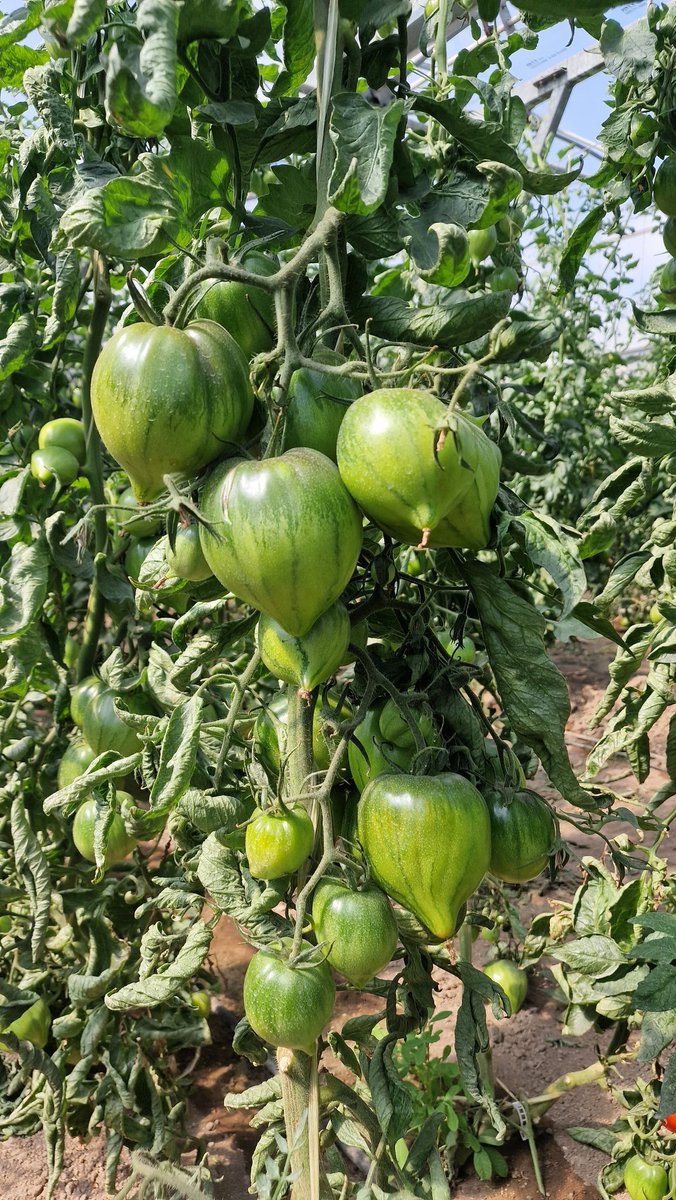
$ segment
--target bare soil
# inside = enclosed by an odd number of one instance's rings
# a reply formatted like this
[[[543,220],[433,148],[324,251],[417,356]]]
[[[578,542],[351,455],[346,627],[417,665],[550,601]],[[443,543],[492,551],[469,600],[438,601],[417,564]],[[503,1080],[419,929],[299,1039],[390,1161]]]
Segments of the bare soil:
[[[210,1020],[213,1040],[196,1069],[190,1109],[191,1130],[208,1148],[217,1200],[244,1200],[248,1193],[248,1168],[257,1136],[248,1125],[250,1114],[224,1110],[223,1094],[241,1090],[267,1077],[265,1068],[256,1068],[233,1054],[230,1042],[233,1027],[241,1012],[242,979],[251,954],[228,919],[221,920],[212,948],[212,961],[224,984]],[[595,1038],[562,1039],[560,1029],[560,1015],[545,971],[532,976],[527,1004],[516,1016],[492,1025],[493,1059],[496,1076],[516,1097],[537,1095],[558,1076],[587,1066],[595,1060]],[[605,1156],[572,1140],[565,1130],[572,1125],[611,1123],[617,1115],[607,1092],[592,1084],[569,1093],[552,1107],[538,1134],[538,1154],[549,1200],[592,1200],[599,1195],[594,1183]],[[580,771],[596,738],[587,724],[606,686],[608,660],[613,654],[603,640],[558,645],[553,656],[567,680],[573,705],[567,735],[572,764]],[[46,1163],[42,1136],[14,1138],[0,1144],[0,1200],[46,1200]],[[67,1139],[64,1170],[54,1200],[102,1200],[106,1196],[103,1174],[103,1143],[99,1137],[87,1145]],[[539,1200],[528,1144],[515,1139],[509,1147],[510,1179],[493,1185],[469,1177],[457,1187],[458,1200]],[[600,844],[568,826],[563,829],[573,853],[554,889],[544,881],[523,897],[527,916],[548,906],[554,896],[570,898],[580,882],[580,859],[586,854],[601,854]],[[442,1044],[451,1041],[459,990],[454,980],[445,975],[439,980],[438,1009],[452,1013],[443,1026]],[[629,798],[638,792],[627,765],[617,759],[598,777]],[[647,795],[663,782],[665,728],[657,728],[652,773],[639,792]],[[369,1010],[369,997],[342,992],[339,1001],[340,1016]],[[545,779],[537,779],[539,789],[557,799]],[[476,942],[479,961],[485,943]]]

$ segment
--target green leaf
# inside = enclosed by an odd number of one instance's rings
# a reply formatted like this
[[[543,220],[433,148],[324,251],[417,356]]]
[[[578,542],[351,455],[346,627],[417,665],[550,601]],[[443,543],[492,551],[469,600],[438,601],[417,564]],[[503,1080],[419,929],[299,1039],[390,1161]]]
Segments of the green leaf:
[[[184,943],[176,957],[161,973],[150,974],[138,982],[129,984],[105,996],[106,1006],[113,1011],[126,1011],[133,1008],[144,1007],[155,1007],[168,1001],[196,976],[210,948],[213,930],[200,921],[191,927]]]
[[[269,1052],[265,1044],[252,1029],[246,1017],[242,1017],[233,1031],[232,1048],[235,1053],[244,1056],[255,1065],[262,1066],[268,1061]],[[224,1101],[225,1107],[233,1107],[229,1102],[230,1096],[226,1095]],[[259,1086],[264,1087],[269,1085],[265,1084]],[[244,1096],[250,1094],[245,1091]]]
[[[277,97],[295,94],[311,73],[315,59],[314,11],[313,0],[283,0],[286,11],[282,49],[284,68],[276,81],[272,90],[272,96]]]
[[[75,0],[72,14],[66,29],[66,40],[72,46],[77,45],[86,40],[95,33],[99,26],[104,22],[106,15],[107,0]]]
[[[535,751],[552,781],[570,803],[584,809],[595,808],[594,797],[580,786],[571,767],[563,734],[570,714],[570,704],[565,681],[546,653],[544,643],[545,621],[529,602],[511,588],[509,583],[484,564],[465,562],[463,570],[472,591],[481,623],[484,640],[504,708],[515,731]]]
[[[657,40],[655,34],[650,30],[647,19],[643,18],[635,22],[627,29],[612,19],[604,24],[599,44],[608,71],[627,86],[647,84],[652,81],[657,51]]]
[[[641,1027],[641,1037],[638,1058],[638,1062],[653,1062],[676,1037],[676,1008],[662,1012],[649,1012],[645,1014]]]
[[[470,292],[457,288],[444,295],[433,305],[414,306],[396,297],[377,297],[365,296],[354,308],[355,318],[363,325],[369,320],[371,331],[378,336],[395,341],[450,349],[468,342],[489,332],[509,311],[512,296],[505,292]]]
[[[156,255],[171,249],[170,238],[178,239],[182,226],[182,209],[169,178],[158,183],[142,165],[135,175],[115,177],[101,186],[83,191],[67,208],[60,221],[61,244],[56,246],[92,247],[115,258],[130,260]]]
[[[227,844],[227,837],[219,833],[212,833],[203,841],[197,869],[198,878],[219,908],[239,924],[243,925],[257,942],[267,942],[278,939],[281,931],[289,929],[282,917],[274,913],[262,910],[266,906],[260,904],[264,891],[263,885],[256,885],[252,879],[250,886],[243,878],[236,852]]]
[[[145,39],[140,49],[128,45],[124,59],[117,43],[113,45],[108,57],[105,94],[106,114],[110,123],[118,126],[126,134],[144,139],[161,137],[174,112],[177,95],[177,38],[179,9],[174,0],[142,0],[138,7],[137,24]]]
[[[672,337],[676,336],[676,309],[670,309],[650,311],[640,309],[637,305],[632,304],[633,313],[638,329],[642,332]]]
[[[630,453],[647,458],[662,458],[676,452],[676,427],[656,421],[649,422],[618,418],[611,415],[609,420],[610,432],[622,447]]]
[[[647,912],[639,915],[635,917],[632,923],[668,935],[676,940],[676,914],[664,912]]]
[[[41,613],[47,594],[49,578],[49,555],[44,537],[40,536],[28,545],[22,542],[15,544],[10,557],[0,572],[0,641],[15,638],[27,630]]]
[[[383,203],[388,188],[397,130],[405,110],[403,101],[397,100],[385,108],[368,102],[364,96],[345,93],[334,97],[329,130],[336,152],[336,159],[329,184],[329,201],[342,211],[359,215],[368,215]]]
[[[664,1119],[676,1111],[676,1055],[672,1054],[667,1063],[661,1085],[660,1102],[656,1117]]]
[[[51,794],[43,803],[45,813],[62,810],[66,813],[75,809],[92,792],[111,781],[132,774],[140,767],[142,756],[140,752],[122,759],[115,751],[107,751],[93,760],[86,772],[66,787]]]
[[[37,963],[43,955],[49,926],[52,889],[50,870],[45,854],[31,826],[22,796],[16,796],[12,802],[10,820],[16,867],[24,884],[31,908],[33,923],[31,935],[31,953],[33,962]]]
[[[595,606],[601,611],[608,610],[615,599],[622,595],[629,584],[633,582],[635,575],[651,556],[649,551],[637,551],[627,555],[618,562],[613,568],[602,592],[598,594],[595,600]]]
[[[29,100],[34,106],[43,124],[49,145],[74,162],[79,154],[79,146],[73,128],[73,116],[65,97],[61,92],[61,73],[51,61],[45,65],[30,68],[24,73],[24,88]]]
[[[626,957],[620,948],[611,938],[597,934],[585,937],[561,947],[554,946],[551,950],[553,956],[574,970],[598,979],[615,971],[617,967],[626,963]]]
[[[635,1008],[640,1011],[665,1012],[676,1008],[676,972],[672,964],[660,964],[653,969],[645,980],[639,985],[634,995]]]
[[[601,225],[606,212],[605,206],[601,204],[593,208],[576,226],[568,238],[561,257],[559,269],[559,287],[562,292],[567,292],[572,289],[583,259]]]
[[[423,96],[415,96],[413,103],[415,110],[431,117],[451,133],[454,139],[478,162],[484,160],[502,163],[519,172],[526,190],[537,195],[549,195],[564,190],[580,175],[581,165],[574,170],[560,173],[549,170],[529,171],[509,142],[500,126],[494,123],[488,124],[478,120],[463,109],[457,100],[435,101]]]
[[[545,514],[528,511],[516,516],[510,516],[506,523],[532,561],[545,569],[561,593],[562,599],[562,618],[570,614],[581,599],[587,585],[586,575],[579,555],[576,541],[551,518]]]
[[[21,41],[40,24],[45,0],[28,0],[27,4],[0,19],[0,49],[14,44]]]
[[[676,381],[673,376],[668,376],[664,381],[644,388],[626,389],[611,392],[611,399],[638,409],[651,415],[664,415],[673,411],[676,401]]]
[[[52,301],[52,308],[43,333],[42,350],[51,349],[66,332],[77,311],[77,304],[82,283],[80,272],[80,258],[76,251],[67,251],[57,256],[55,285]]]
[[[32,68],[44,65],[49,62],[49,52],[22,45],[0,46],[0,73],[3,89],[18,91],[24,91],[23,79],[26,71]]]
[[[409,1091],[403,1083],[392,1061],[393,1048],[397,1038],[393,1035],[389,1035],[378,1042],[369,1066],[367,1080],[379,1124],[388,1144],[393,1146],[409,1129],[413,1110],[413,1103]]]
[[[151,837],[163,829],[169,814],[189,787],[195,768],[197,750],[199,745],[200,726],[203,703],[199,697],[193,697],[172,711],[162,743],[159,766],[150,794],[150,806],[147,810],[138,808],[133,809],[133,825],[138,828],[138,832]]]
[[[5,335],[0,341],[0,381],[5,380],[26,365],[37,348],[37,332],[35,320],[32,315],[25,315],[20,317],[9,326]]]
[[[609,1129],[605,1128],[581,1127],[568,1127],[566,1131],[570,1137],[582,1144],[591,1146],[609,1156],[612,1154],[617,1141],[617,1134]]]

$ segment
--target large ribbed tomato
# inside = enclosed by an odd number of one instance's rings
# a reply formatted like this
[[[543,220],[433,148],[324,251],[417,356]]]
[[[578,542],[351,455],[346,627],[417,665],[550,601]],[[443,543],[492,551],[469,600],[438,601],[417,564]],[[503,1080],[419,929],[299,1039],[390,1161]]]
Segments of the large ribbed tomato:
[[[236,342],[221,326],[211,321],[194,321],[184,329],[140,323],[124,327],[106,343],[94,369],[91,388],[92,406],[97,428],[108,450],[129,475],[136,498],[143,501],[153,500],[163,489],[163,475],[177,473],[191,476],[238,444],[252,416],[253,400],[246,359]]]
[[[437,939],[450,938],[456,930],[462,906],[479,885],[490,865],[490,819],[485,801],[470,781],[456,774],[447,773],[432,777],[407,775],[380,775],[369,783],[362,794],[358,809],[358,836],[374,878],[389,895],[417,916]]]
[[[544,870],[557,842],[558,830],[556,818],[548,803],[535,792],[525,789],[510,794],[489,790],[484,795],[490,813],[491,833],[491,873],[504,882],[521,883],[531,880]]]
[[[280,456],[260,461],[230,460],[218,466],[209,477],[201,494],[202,513],[213,529],[200,528],[201,543],[207,562],[223,586],[279,623],[287,633],[302,637],[342,593],[353,572],[362,544],[362,522],[358,509],[341,480],[336,466],[324,455],[311,449],[293,449]]]
[[[397,945],[398,929],[390,903],[382,890],[372,885],[354,890],[341,880],[323,878],[314,890],[312,905],[312,920],[318,944],[325,946],[328,962],[353,985],[361,987],[389,963]]]
[[[307,811],[302,804],[293,804],[275,811],[256,809],[246,829],[245,844],[250,873],[256,878],[268,880],[278,879],[299,869],[312,852],[314,837],[313,823]]]

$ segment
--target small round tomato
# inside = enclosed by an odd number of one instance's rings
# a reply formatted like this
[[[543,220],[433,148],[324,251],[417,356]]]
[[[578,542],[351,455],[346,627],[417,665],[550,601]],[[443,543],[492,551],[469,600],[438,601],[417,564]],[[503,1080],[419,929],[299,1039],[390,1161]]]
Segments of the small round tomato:
[[[4,914],[0,916],[0,934],[5,934],[11,931],[12,923],[10,916],[8,915]]]
[[[662,162],[656,173],[653,184],[653,196],[654,202],[658,209],[668,217],[676,217],[676,155],[669,155]]]
[[[68,450],[53,445],[44,449],[39,449],[33,452],[30,465],[32,474],[41,484],[48,484],[56,479],[61,486],[68,486],[80,475],[80,466],[78,460]]]
[[[190,997],[190,1002],[197,1010],[200,1016],[205,1020],[209,1017],[211,1010],[211,999],[209,991],[203,990],[199,990],[192,993]]]
[[[267,290],[236,281],[215,281],[208,288],[195,309],[195,317],[213,321],[225,328],[249,360],[256,354],[272,349],[276,324],[274,296]],[[278,261],[257,250],[250,250],[244,254],[237,264],[253,274],[270,277],[279,269]]]
[[[40,998],[0,1032],[9,1032],[22,1041],[26,1040],[41,1048],[47,1044],[51,1022],[51,1014],[48,1006],[44,999]],[[1,1040],[0,1048],[5,1048]]]
[[[327,374],[318,369],[304,367],[296,370],[291,378],[286,399],[284,431],[282,450],[304,446],[320,451],[335,462],[338,432],[350,402],[362,396],[362,386],[355,378]],[[346,361],[343,356],[324,347],[319,347],[313,355],[314,360],[331,365],[340,365]]]
[[[345,657],[351,637],[351,624],[346,608],[339,601],[326,610],[304,635],[297,637],[287,633],[277,621],[265,615],[260,616],[257,631],[257,640],[263,662],[267,668],[275,677],[300,689],[310,691],[335,674]]]
[[[59,789],[67,786],[83,774],[86,769],[96,756],[95,752],[87,744],[83,739],[78,739],[67,748],[59,764],[57,779]]]
[[[676,258],[676,218],[670,217],[666,222],[663,231],[663,241],[666,249],[672,258]]]
[[[162,521],[161,517],[151,517],[144,514],[144,510],[134,495],[133,489],[129,487],[122,492],[117,502],[120,507],[115,510],[116,520],[124,526],[124,531],[136,538],[143,538],[155,536],[161,527]],[[134,514],[138,512],[138,517]]]
[[[271,947],[256,953],[248,966],[244,982],[244,1009],[250,1024],[259,1037],[276,1047],[286,1047],[312,1054],[315,1043],[331,1016],[335,1000],[335,987],[328,964],[324,961],[288,963],[289,939],[283,939],[280,951],[276,953]],[[302,951],[309,951],[310,945],[306,942],[302,944]]]
[[[651,623],[656,625],[660,623],[663,618],[657,603],[656,603],[651,606],[648,614],[648,618]]]
[[[380,714],[379,723],[380,733],[385,743],[389,743],[406,750],[413,752],[416,747],[415,735],[402,714],[394,699],[390,698],[385,703]],[[427,745],[433,745],[437,739],[433,722],[429,713],[418,710],[413,710],[413,717]]]
[[[510,883],[522,883],[532,880],[544,870],[556,844],[558,832],[556,817],[548,803],[538,794],[526,788],[510,794],[490,790],[486,790],[485,799],[490,813],[491,833],[490,872],[500,880]]]
[[[301,804],[294,804],[276,812],[257,809],[246,829],[245,844],[250,873],[256,878],[270,880],[280,878],[297,870],[310,855],[314,841],[314,829],[309,814]]]
[[[70,705],[71,717],[76,726],[83,729],[84,715],[94,697],[104,691],[106,686],[100,678],[92,675],[87,677],[73,687],[71,694]]]
[[[513,962],[507,959],[500,959],[491,963],[484,968],[484,974],[503,989],[508,998],[512,1016],[520,1010],[525,1000],[528,987],[528,978],[526,972],[521,969]]]
[[[193,582],[200,582],[212,577],[212,572],[205,558],[201,547],[199,529],[195,524],[188,527],[179,527],[176,534],[174,551],[168,544],[166,556],[167,562],[172,571],[178,578]]]
[[[127,792],[119,791],[116,794],[118,806],[107,834],[104,864],[105,870],[126,858],[137,844],[136,839],[127,833],[120,810],[135,802]],[[73,825],[73,841],[81,856],[91,863],[96,863],[95,846],[95,830],[97,810],[96,801],[90,797],[77,810]]]
[[[486,229],[473,229],[468,231],[468,236],[470,256],[471,260],[475,267],[491,255],[497,244],[497,232],[495,226],[491,226]]]
[[[519,276],[517,272],[513,267],[507,266],[497,268],[490,274],[489,283],[490,290],[494,292],[507,291],[514,293],[518,290],[520,282]]]
[[[663,1124],[669,1132],[676,1134],[676,1113],[672,1113],[663,1119]]]
[[[135,582],[139,580],[140,572],[142,565],[155,544],[154,540],[150,538],[141,539],[133,538],[130,543],[125,555],[125,569],[130,580]]]
[[[86,446],[84,426],[81,421],[71,418],[58,418],[48,422],[40,428],[38,439],[38,445],[41,450],[49,448],[58,448],[68,451],[77,461],[80,467],[84,466],[86,459]]]
[[[107,750],[115,751],[123,757],[134,753],[142,748],[141,740],[138,734],[121,720],[114,708],[116,696],[112,689],[105,687],[93,696],[84,713],[82,726],[85,739],[96,753],[100,754]],[[124,700],[125,705],[130,711],[141,714],[147,711],[147,701],[143,696],[125,695]]]
[[[634,1154],[625,1164],[623,1176],[624,1185],[631,1200],[664,1200],[669,1186],[667,1173],[660,1164],[650,1162],[638,1154]]]
[[[438,640],[453,660],[470,664],[474,662],[476,658],[476,647],[471,637],[467,636],[464,637],[462,643],[455,640],[447,630],[443,630],[436,635]]]
[[[335,879],[322,879],[314,890],[312,905],[312,920],[318,944],[326,946],[327,961],[354,986],[362,987],[390,962],[398,942],[398,931],[392,908],[384,892],[372,885],[354,891],[343,881]]]

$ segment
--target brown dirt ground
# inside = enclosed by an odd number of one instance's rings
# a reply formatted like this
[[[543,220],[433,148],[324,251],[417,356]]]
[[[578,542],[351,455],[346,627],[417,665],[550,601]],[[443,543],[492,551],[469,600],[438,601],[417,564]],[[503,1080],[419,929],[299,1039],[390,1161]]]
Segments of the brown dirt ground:
[[[224,1110],[221,1099],[226,1091],[240,1091],[266,1077],[265,1068],[257,1069],[233,1055],[230,1045],[231,1032],[240,1013],[243,975],[251,953],[229,921],[223,919],[215,935],[211,959],[224,984],[211,1018],[213,1045],[204,1051],[196,1071],[190,1111],[191,1130],[208,1147],[217,1200],[244,1200],[248,1193],[248,1165],[257,1134],[248,1127],[249,1114]],[[561,1039],[558,1007],[552,997],[545,971],[532,976],[527,1005],[508,1021],[492,1022],[493,1059],[496,1075],[516,1096],[540,1093],[549,1082],[565,1072],[585,1067],[594,1061],[594,1037]],[[538,1152],[549,1200],[591,1200],[598,1196],[595,1180],[605,1156],[572,1140],[565,1131],[571,1125],[610,1123],[615,1115],[608,1093],[593,1084],[570,1093],[552,1107],[538,1136]],[[568,728],[568,743],[573,764],[580,771],[595,739],[587,724],[607,681],[608,645],[598,640],[557,646],[553,656],[568,682],[573,708]],[[41,1135],[25,1139],[11,1139],[0,1144],[0,1200],[46,1200],[45,1150]],[[94,1139],[87,1145],[68,1138],[63,1171],[54,1200],[104,1200],[102,1139]],[[491,1186],[472,1177],[462,1181],[457,1191],[458,1200],[538,1200],[528,1145],[514,1140],[509,1150],[510,1179]],[[579,861],[587,853],[600,854],[600,845],[567,825],[564,830],[573,853],[556,885],[556,896],[572,896],[580,880]],[[626,764],[618,759],[599,777],[627,796],[637,794]],[[655,765],[641,792],[648,794],[664,781],[664,727],[653,740]],[[454,1012],[458,1002],[457,982],[445,975],[439,981],[438,1009]],[[555,892],[546,881],[524,897],[526,914],[546,907]],[[368,998],[342,992],[339,1007],[340,1015],[368,1010]],[[444,1025],[441,1044],[452,1039],[453,1016]],[[541,790],[547,792],[546,780],[537,780]]]

